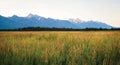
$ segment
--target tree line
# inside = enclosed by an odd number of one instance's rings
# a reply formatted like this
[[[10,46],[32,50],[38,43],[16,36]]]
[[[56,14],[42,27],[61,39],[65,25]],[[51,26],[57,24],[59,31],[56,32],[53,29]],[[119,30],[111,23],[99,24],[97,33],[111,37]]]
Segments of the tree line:
[[[81,29],[67,28],[58,28],[52,27],[54,28],[41,27],[25,27],[25,28],[11,29],[0,29],[0,31],[111,31],[116,30],[114,31],[119,30],[120,30],[120,28],[113,28],[109,29],[105,28],[87,28]]]

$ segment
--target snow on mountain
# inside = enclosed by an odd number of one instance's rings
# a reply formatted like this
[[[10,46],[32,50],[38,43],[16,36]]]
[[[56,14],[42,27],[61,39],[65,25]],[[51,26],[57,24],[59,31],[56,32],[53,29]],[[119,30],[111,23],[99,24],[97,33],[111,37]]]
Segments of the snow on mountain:
[[[69,21],[75,23],[77,23],[84,22],[84,21],[78,18],[74,19],[75,18],[69,18]]]
[[[76,24],[81,28],[105,28],[109,29],[113,27],[111,26],[106,24],[98,21],[87,21],[83,22]]]
[[[39,16],[40,15],[29,14],[28,16],[24,17],[20,17],[16,15],[14,15],[10,17],[8,17],[0,16],[0,29],[13,29],[27,27],[46,27],[53,28],[51,27],[62,28],[72,28],[76,29],[77,27],[77,29],[90,28],[105,28],[109,29],[113,27],[111,26],[101,22],[93,21],[84,21],[80,19],[79,18],[75,19],[70,18],[69,20],[60,20],[51,18],[47,18]]]

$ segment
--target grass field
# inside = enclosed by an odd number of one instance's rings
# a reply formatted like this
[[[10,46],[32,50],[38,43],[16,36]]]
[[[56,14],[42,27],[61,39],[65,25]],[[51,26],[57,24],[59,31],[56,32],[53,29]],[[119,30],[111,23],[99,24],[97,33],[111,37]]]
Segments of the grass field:
[[[120,31],[95,31],[83,32],[85,31],[79,32],[47,32],[43,31],[45,32],[0,32],[0,65],[120,65]]]

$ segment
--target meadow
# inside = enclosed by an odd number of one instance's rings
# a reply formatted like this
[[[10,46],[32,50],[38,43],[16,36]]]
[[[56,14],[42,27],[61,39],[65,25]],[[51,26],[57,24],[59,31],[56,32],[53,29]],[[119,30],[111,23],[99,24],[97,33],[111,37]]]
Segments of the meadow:
[[[74,32],[76,31],[68,32],[64,32],[66,31],[60,32],[54,32],[56,31],[51,32],[47,31],[43,31],[39,32],[0,32],[0,65],[120,65],[120,31],[82,31]]]

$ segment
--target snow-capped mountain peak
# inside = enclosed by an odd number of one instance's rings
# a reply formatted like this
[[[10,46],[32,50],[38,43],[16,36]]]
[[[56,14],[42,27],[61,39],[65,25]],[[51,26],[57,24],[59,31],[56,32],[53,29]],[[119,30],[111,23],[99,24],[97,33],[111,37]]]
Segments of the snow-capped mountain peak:
[[[36,18],[40,18],[40,16],[35,14],[30,14],[32,13],[28,14],[27,18],[34,18],[32,17]]]
[[[34,15],[30,13],[30,15],[29,13],[27,17],[30,18],[33,16],[34,16]]]
[[[69,21],[77,23],[84,22],[84,21],[78,18],[74,19],[75,18],[69,18]]]
[[[19,16],[16,15],[11,16],[15,18]]]

